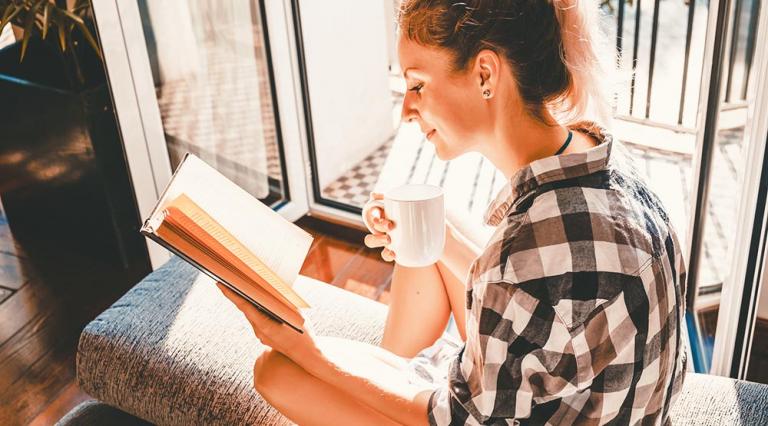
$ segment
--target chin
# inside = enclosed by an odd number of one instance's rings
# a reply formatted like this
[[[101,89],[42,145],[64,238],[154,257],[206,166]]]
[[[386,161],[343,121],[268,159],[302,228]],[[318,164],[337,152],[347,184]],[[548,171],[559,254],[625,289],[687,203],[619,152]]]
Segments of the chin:
[[[440,142],[434,144],[435,148],[436,155],[440,160],[445,161],[449,161],[454,159],[464,153],[459,150],[453,149],[445,144]]]
[[[436,150],[436,155],[440,160],[445,161],[449,161],[454,159],[458,156],[456,155],[451,155],[440,150]]]

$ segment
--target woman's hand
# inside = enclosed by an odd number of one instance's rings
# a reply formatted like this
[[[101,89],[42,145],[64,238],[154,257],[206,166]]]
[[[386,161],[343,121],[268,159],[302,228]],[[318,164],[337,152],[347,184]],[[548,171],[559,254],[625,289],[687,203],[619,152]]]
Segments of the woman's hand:
[[[216,283],[224,295],[243,313],[250,323],[257,338],[264,344],[281,353],[299,365],[303,365],[310,356],[317,354],[319,350],[312,336],[305,326],[303,329],[304,333],[299,333],[289,327],[270,318],[261,312],[249,302],[221,283]]]
[[[391,243],[388,232],[395,228],[395,223],[388,219],[383,209],[379,205],[372,207],[368,204],[363,210],[363,219],[368,227],[373,233],[366,235],[364,241],[365,245],[371,248],[384,247],[381,253],[381,257],[387,262],[395,260],[395,253],[391,250],[385,247]],[[371,193],[369,204],[374,200],[383,200],[383,195],[379,193]]]

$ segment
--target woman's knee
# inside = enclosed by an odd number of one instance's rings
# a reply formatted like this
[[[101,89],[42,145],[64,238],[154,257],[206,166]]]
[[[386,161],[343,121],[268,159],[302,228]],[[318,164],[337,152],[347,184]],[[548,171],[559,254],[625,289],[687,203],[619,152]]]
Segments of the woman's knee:
[[[298,368],[291,360],[278,352],[268,349],[258,357],[254,365],[254,387],[257,392],[272,405],[276,405],[282,402],[282,395],[287,384],[292,382],[292,378],[296,373],[295,369]]]

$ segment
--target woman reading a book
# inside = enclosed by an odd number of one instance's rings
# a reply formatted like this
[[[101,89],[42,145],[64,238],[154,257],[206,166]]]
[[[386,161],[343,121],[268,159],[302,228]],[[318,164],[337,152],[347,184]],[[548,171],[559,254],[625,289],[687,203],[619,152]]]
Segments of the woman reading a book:
[[[394,267],[389,312],[381,347],[299,333],[271,321],[222,287],[249,319],[258,338],[272,349],[258,358],[254,370],[255,388],[276,408],[298,424],[547,424],[664,424],[680,389],[686,366],[680,331],[684,307],[684,267],[677,238],[658,199],[627,166],[618,143],[606,128],[609,114],[601,64],[613,58],[598,54],[596,4],[581,0],[404,0],[399,13],[398,55],[408,86],[402,109],[403,120],[417,123],[444,161],[471,151],[483,153],[509,180],[485,214],[485,221],[497,229],[484,249],[476,251],[450,228],[444,255],[438,263],[425,268]],[[365,219],[377,230],[364,241],[371,247],[385,247],[389,241],[387,232],[397,226],[381,211]],[[443,335],[451,313],[457,321],[459,339]],[[382,257],[397,261],[397,254],[384,248]]]

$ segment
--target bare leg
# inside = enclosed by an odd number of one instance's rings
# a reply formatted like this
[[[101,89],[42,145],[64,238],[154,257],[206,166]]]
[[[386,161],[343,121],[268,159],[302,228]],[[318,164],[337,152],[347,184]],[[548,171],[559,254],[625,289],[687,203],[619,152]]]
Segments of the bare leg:
[[[444,332],[450,313],[454,313],[462,338],[465,336],[464,332],[465,286],[452,273],[438,263],[427,267],[417,268],[408,268],[395,264],[390,293],[389,311],[382,341],[380,346],[402,357],[412,357],[425,348],[433,344]]]
[[[295,423],[302,425],[389,425],[398,424],[379,412],[360,402],[346,392],[315,377],[281,354],[275,351],[267,351],[258,359],[254,368],[255,387],[260,394],[273,406]],[[389,389],[403,389],[414,386],[408,382],[404,369],[407,361],[375,346],[343,339],[325,338],[318,338],[318,343],[326,356],[344,371],[370,380]]]

